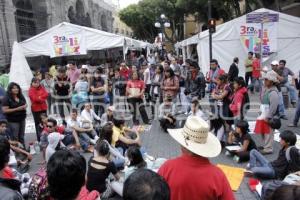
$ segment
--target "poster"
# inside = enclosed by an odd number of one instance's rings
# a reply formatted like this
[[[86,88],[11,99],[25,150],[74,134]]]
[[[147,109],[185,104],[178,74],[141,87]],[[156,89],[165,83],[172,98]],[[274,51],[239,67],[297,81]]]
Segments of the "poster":
[[[267,57],[271,54],[275,52],[277,52],[277,23],[275,22],[271,22],[269,23],[264,23],[263,27],[263,31],[261,31],[261,24],[259,23],[250,23],[242,24],[239,28],[240,37],[241,41],[247,52],[251,51],[255,53],[259,53],[260,51],[261,33],[263,37],[262,42],[262,49],[263,57]]]
[[[86,51],[85,39],[84,35],[80,34],[54,34],[51,39],[51,49],[52,49],[50,57],[56,57],[74,55],[79,55],[88,53]]]

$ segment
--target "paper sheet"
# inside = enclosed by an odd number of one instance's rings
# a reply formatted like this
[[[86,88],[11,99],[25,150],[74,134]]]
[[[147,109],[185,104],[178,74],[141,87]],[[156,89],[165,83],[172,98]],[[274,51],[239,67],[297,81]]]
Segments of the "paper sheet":
[[[229,181],[231,188],[233,191],[237,191],[238,189],[239,188],[244,176],[244,171],[246,170],[242,168],[232,167],[231,166],[218,164],[217,167],[219,167],[224,173],[227,178],[228,182]]]

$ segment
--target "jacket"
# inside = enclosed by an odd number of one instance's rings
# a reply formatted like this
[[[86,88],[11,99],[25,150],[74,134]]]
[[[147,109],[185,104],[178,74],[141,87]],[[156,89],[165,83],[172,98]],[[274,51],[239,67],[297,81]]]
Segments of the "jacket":
[[[231,82],[233,82],[234,78],[238,77],[239,71],[238,67],[236,63],[232,63],[228,72],[228,80]]]
[[[23,200],[23,198],[21,194],[20,193],[20,188],[21,184],[18,180],[12,179],[6,179],[0,178],[0,194],[1,200]]]
[[[232,102],[229,107],[231,111],[233,114],[233,116],[240,116],[242,108],[243,104],[242,106],[244,100],[244,96],[247,92],[247,88],[245,87],[240,88],[238,91],[237,90],[234,94],[232,100]]]
[[[47,101],[48,93],[44,87],[42,86],[40,86],[36,88],[34,87],[30,87],[29,92],[29,97],[31,101],[31,108],[33,112],[46,111],[47,109]]]
[[[204,98],[205,94],[206,83],[205,78],[202,72],[198,72],[197,76],[196,76],[195,80],[191,80],[191,76],[189,80],[187,80],[186,88],[190,93],[192,98],[193,97],[198,97],[196,98],[200,99]]]

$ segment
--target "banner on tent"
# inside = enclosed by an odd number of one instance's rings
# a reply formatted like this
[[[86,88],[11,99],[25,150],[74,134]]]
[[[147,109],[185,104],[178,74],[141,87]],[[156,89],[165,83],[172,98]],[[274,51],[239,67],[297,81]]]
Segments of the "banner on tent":
[[[239,28],[240,35],[241,41],[247,52],[251,51],[257,53],[261,52],[260,51],[260,50],[261,33],[263,37],[262,44],[263,57],[267,57],[274,52],[277,52],[277,23],[264,23],[263,28],[263,33],[261,30],[261,24],[255,23],[245,23],[247,24],[242,24]]]
[[[68,34],[70,35],[64,34],[55,34],[57,35],[53,35],[51,41],[51,48],[52,50],[50,56],[52,57],[56,57],[74,55],[78,55],[85,54],[87,53],[86,49],[85,40],[84,36],[80,34]]]

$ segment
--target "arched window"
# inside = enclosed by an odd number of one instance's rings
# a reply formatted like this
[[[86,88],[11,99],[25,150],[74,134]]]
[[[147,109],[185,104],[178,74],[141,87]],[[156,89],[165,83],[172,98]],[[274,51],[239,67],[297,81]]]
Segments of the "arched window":
[[[18,0],[15,5],[16,5],[15,17],[16,21],[16,27],[18,36],[18,40],[21,41],[25,40],[35,35],[36,35],[36,23],[34,17],[31,1],[32,0]]]
[[[106,16],[104,13],[101,17],[101,26],[103,31],[108,31],[107,22]]]

